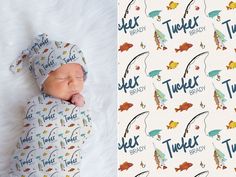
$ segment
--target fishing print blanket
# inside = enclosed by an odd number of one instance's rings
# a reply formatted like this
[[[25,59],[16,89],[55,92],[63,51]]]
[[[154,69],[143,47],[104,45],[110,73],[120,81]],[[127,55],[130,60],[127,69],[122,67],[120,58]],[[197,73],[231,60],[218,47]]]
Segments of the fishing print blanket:
[[[195,0],[183,1],[131,0],[127,1],[118,0],[118,109],[118,176],[123,177],[201,177],[218,177],[222,176],[231,177],[236,175],[236,76],[236,47],[235,43],[236,35],[236,1],[225,1]]]
[[[42,92],[39,96],[35,96],[27,103],[26,114],[24,121],[24,129],[22,135],[20,136],[14,152],[11,159],[11,167],[8,174],[12,177],[21,177],[23,176],[28,177],[33,176],[37,177],[42,176],[59,176],[76,177],[80,176],[81,150],[82,146],[92,131],[91,120],[89,113],[86,107],[78,107],[66,101],[52,97]]]

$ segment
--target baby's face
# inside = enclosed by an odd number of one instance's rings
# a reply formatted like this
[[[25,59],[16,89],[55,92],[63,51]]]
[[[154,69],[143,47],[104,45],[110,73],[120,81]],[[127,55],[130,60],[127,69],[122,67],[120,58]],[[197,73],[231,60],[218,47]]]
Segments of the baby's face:
[[[81,92],[83,88],[84,82],[84,76],[83,71],[81,65],[72,63],[68,64],[66,64],[61,66],[61,67],[54,71],[50,72],[48,77],[43,84],[43,91],[48,94],[57,98],[59,98],[65,100],[70,100],[72,96],[73,95]]]

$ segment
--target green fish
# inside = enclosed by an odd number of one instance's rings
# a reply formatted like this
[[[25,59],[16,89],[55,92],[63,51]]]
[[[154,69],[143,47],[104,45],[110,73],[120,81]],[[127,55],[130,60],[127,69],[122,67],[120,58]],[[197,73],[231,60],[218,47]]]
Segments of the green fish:
[[[162,103],[166,102],[167,100],[164,94],[158,89],[156,89],[157,96],[159,97]]]
[[[216,33],[223,43],[226,42],[225,35],[223,33],[216,29],[216,31],[215,29]]]
[[[215,90],[217,95],[220,99],[222,102],[228,101],[225,99],[225,95],[219,90],[217,89]]]
[[[222,153],[219,149],[215,149],[218,156],[222,161],[226,161],[227,159],[225,157],[224,153]]]
[[[165,154],[160,150],[156,148],[155,151],[156,155],[158,155],[161,159],[163,162],[167,160],[165,157]]]
[[[164,34],[160,31],[157,29],[156,28],[157,35],[161,38],[159,39],[163,42],[166,42],[167,41]]]

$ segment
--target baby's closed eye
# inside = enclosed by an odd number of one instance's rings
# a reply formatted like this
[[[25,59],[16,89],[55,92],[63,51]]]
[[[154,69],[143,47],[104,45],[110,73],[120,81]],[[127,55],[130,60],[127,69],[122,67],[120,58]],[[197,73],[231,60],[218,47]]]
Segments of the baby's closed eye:
[[[83,78],[83,76],[81,75],[78,75],[74,76],[70,76],[72,77],[66,76],[59,76],[55,77],[55,79],[60,80],[67,80],[71,78],[71,77],[77,79],[82,80]]]

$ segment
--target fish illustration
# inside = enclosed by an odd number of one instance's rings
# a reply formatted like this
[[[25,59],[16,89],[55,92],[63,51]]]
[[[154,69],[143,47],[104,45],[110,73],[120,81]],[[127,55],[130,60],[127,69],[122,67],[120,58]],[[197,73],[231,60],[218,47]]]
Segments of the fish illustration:
[[[164,110],[168,108],[163,104],[167,101],[167,100],[164,94],[158,89],[157,88],[154,92],[154,98],[157,105],[157,109],[163,109]]]
[[[220,49],[224,50],[227,49],[224,44],[226,41],[225,37],[223,33],[216,29],[214,32],[214,40],[216,44],[217,48],[216,47],[217,50]]]
[[[118,110],[122,112],[122,111],[127,110],[134,105],[131,103],[126,102],[124,103],[121,105],[120,104],[120,108]]]
[[[49,172],[53,169],[51,168],[49,168],[45,171],[48,172]]]
[[[232,61],[230,61],[228,65],[228,66],[225,67],[228,69],[232,69],[236,68],[236,62]]]
[[[54,102],[50,101],[52,100],[49,101],[45,104],[48,105]]]
[[[67,149],[74,149],[75,146],[71,146]]]
[[[180,171],[187,170],[194,164],[187,162],[185,162],[183,163],[180,165],[179,164],[179,168],[175,168],[176,172],[180,170]]]
[[[124,52],[122,51],[128,51],[132,46],[133,48],[133,44],[125,42],[125,43],[121,45],[118,51]]]
[[[66,43],[64,47],[65,48],[69,46],[70,44],[71,43]]]
[[[226,109],[228,108],[224,105],[225,100],[226,101],[228,100],[225,99],[225,95],[220,91],[221,90],[215,89],[214,94],[214,100],[217,106],[216,109],[224,109],[222,110]]]
[[[31,147],[28,145],[23,148],[24,149],[29,149]]]
[[[48,51],[48,48],[47,48],[42,52],[45,53]]]
[[[171,120],[169,123],[169,125],[167,125],[167,129],[171,129],[176,128],[179,123],[180,122],[176,122]]]
[[[52,148],[52,146],[49,146],[46,148],[47,150]]]
[[[71,124],[67,127],[72,127],[76,125],[73,123]]]
[[[167,8],[168,10],[172,10],[176,8],[179,4],[179,3],[172,1],[169,3],[169,7],[168,5]]]
[[[170,61],[169,66],[168,64],[167,69],[175,69],[178,65],[179,63],[178,62]]]
[[[71,172],[75,170],[74,168],[70,168],[72,169],[68,170],[68,172]]]
[[[46,127],[50,127],[54,124],[49,123],[51,124],[46,125]]]
[[[178,51],[182,52],[183,51],[189,51],[187,50],[193,46],[194,45],[186,42],[179,46],[179,49],[176,48],[175,50],[177,54]]]
[[[124,170],[128,170],[131,166],[132,168],[133,164],[126,161],[122,164],[121,164],[118,170],[123,171]]]
[[[31,168],[27,168],[22,171],[27,172],[30,170],[30,169]]]
[[[178,111],[182,112],[183,110],[187,110],[186,111],[193,106],[193,104],[186,102],[185,102],[178,107],[180,108],[175,108],[175,111],[178,112]]]
[[[31,124],[28,123],[23,126],[26,127],[27,127]]]
[[[214,156],[215,163],[216,161],[216,167],[217,165],[216,169],[223,167],[221,168],[225,169],[227,168],[224,164],[225,160],[226,161],[224,153],[222,153],[219,149],[215,148],[214,153],[213,157]]]
[[[236,122],[231,120],[226,127],[228,128],[226,129],[231,129],[236,128]]]
[[[231,10],[236,8],[236,2],[231,1],[231,3],[230,1],[227,7],[226,5],[227,10]]]
[[[220,109],[221,107],[219,99],[217,95],[217,93],[218,92],[214,91],[214,100],[216,104],[217,108],[215,109]]]
[[[155,149],[154,154],[154,158],[157,165],[157,169],[161,168],[166,169],[167,168],[164,163],[165,163],[166,160],[165,155],[162,151],[156,148]]]
[[[164,34],[160,31],[157,29],[156,29],[154,33],[154,38],[157,46],[157,50],[160,49],[166,50],[167,48],[164,43],[167,41]]]

